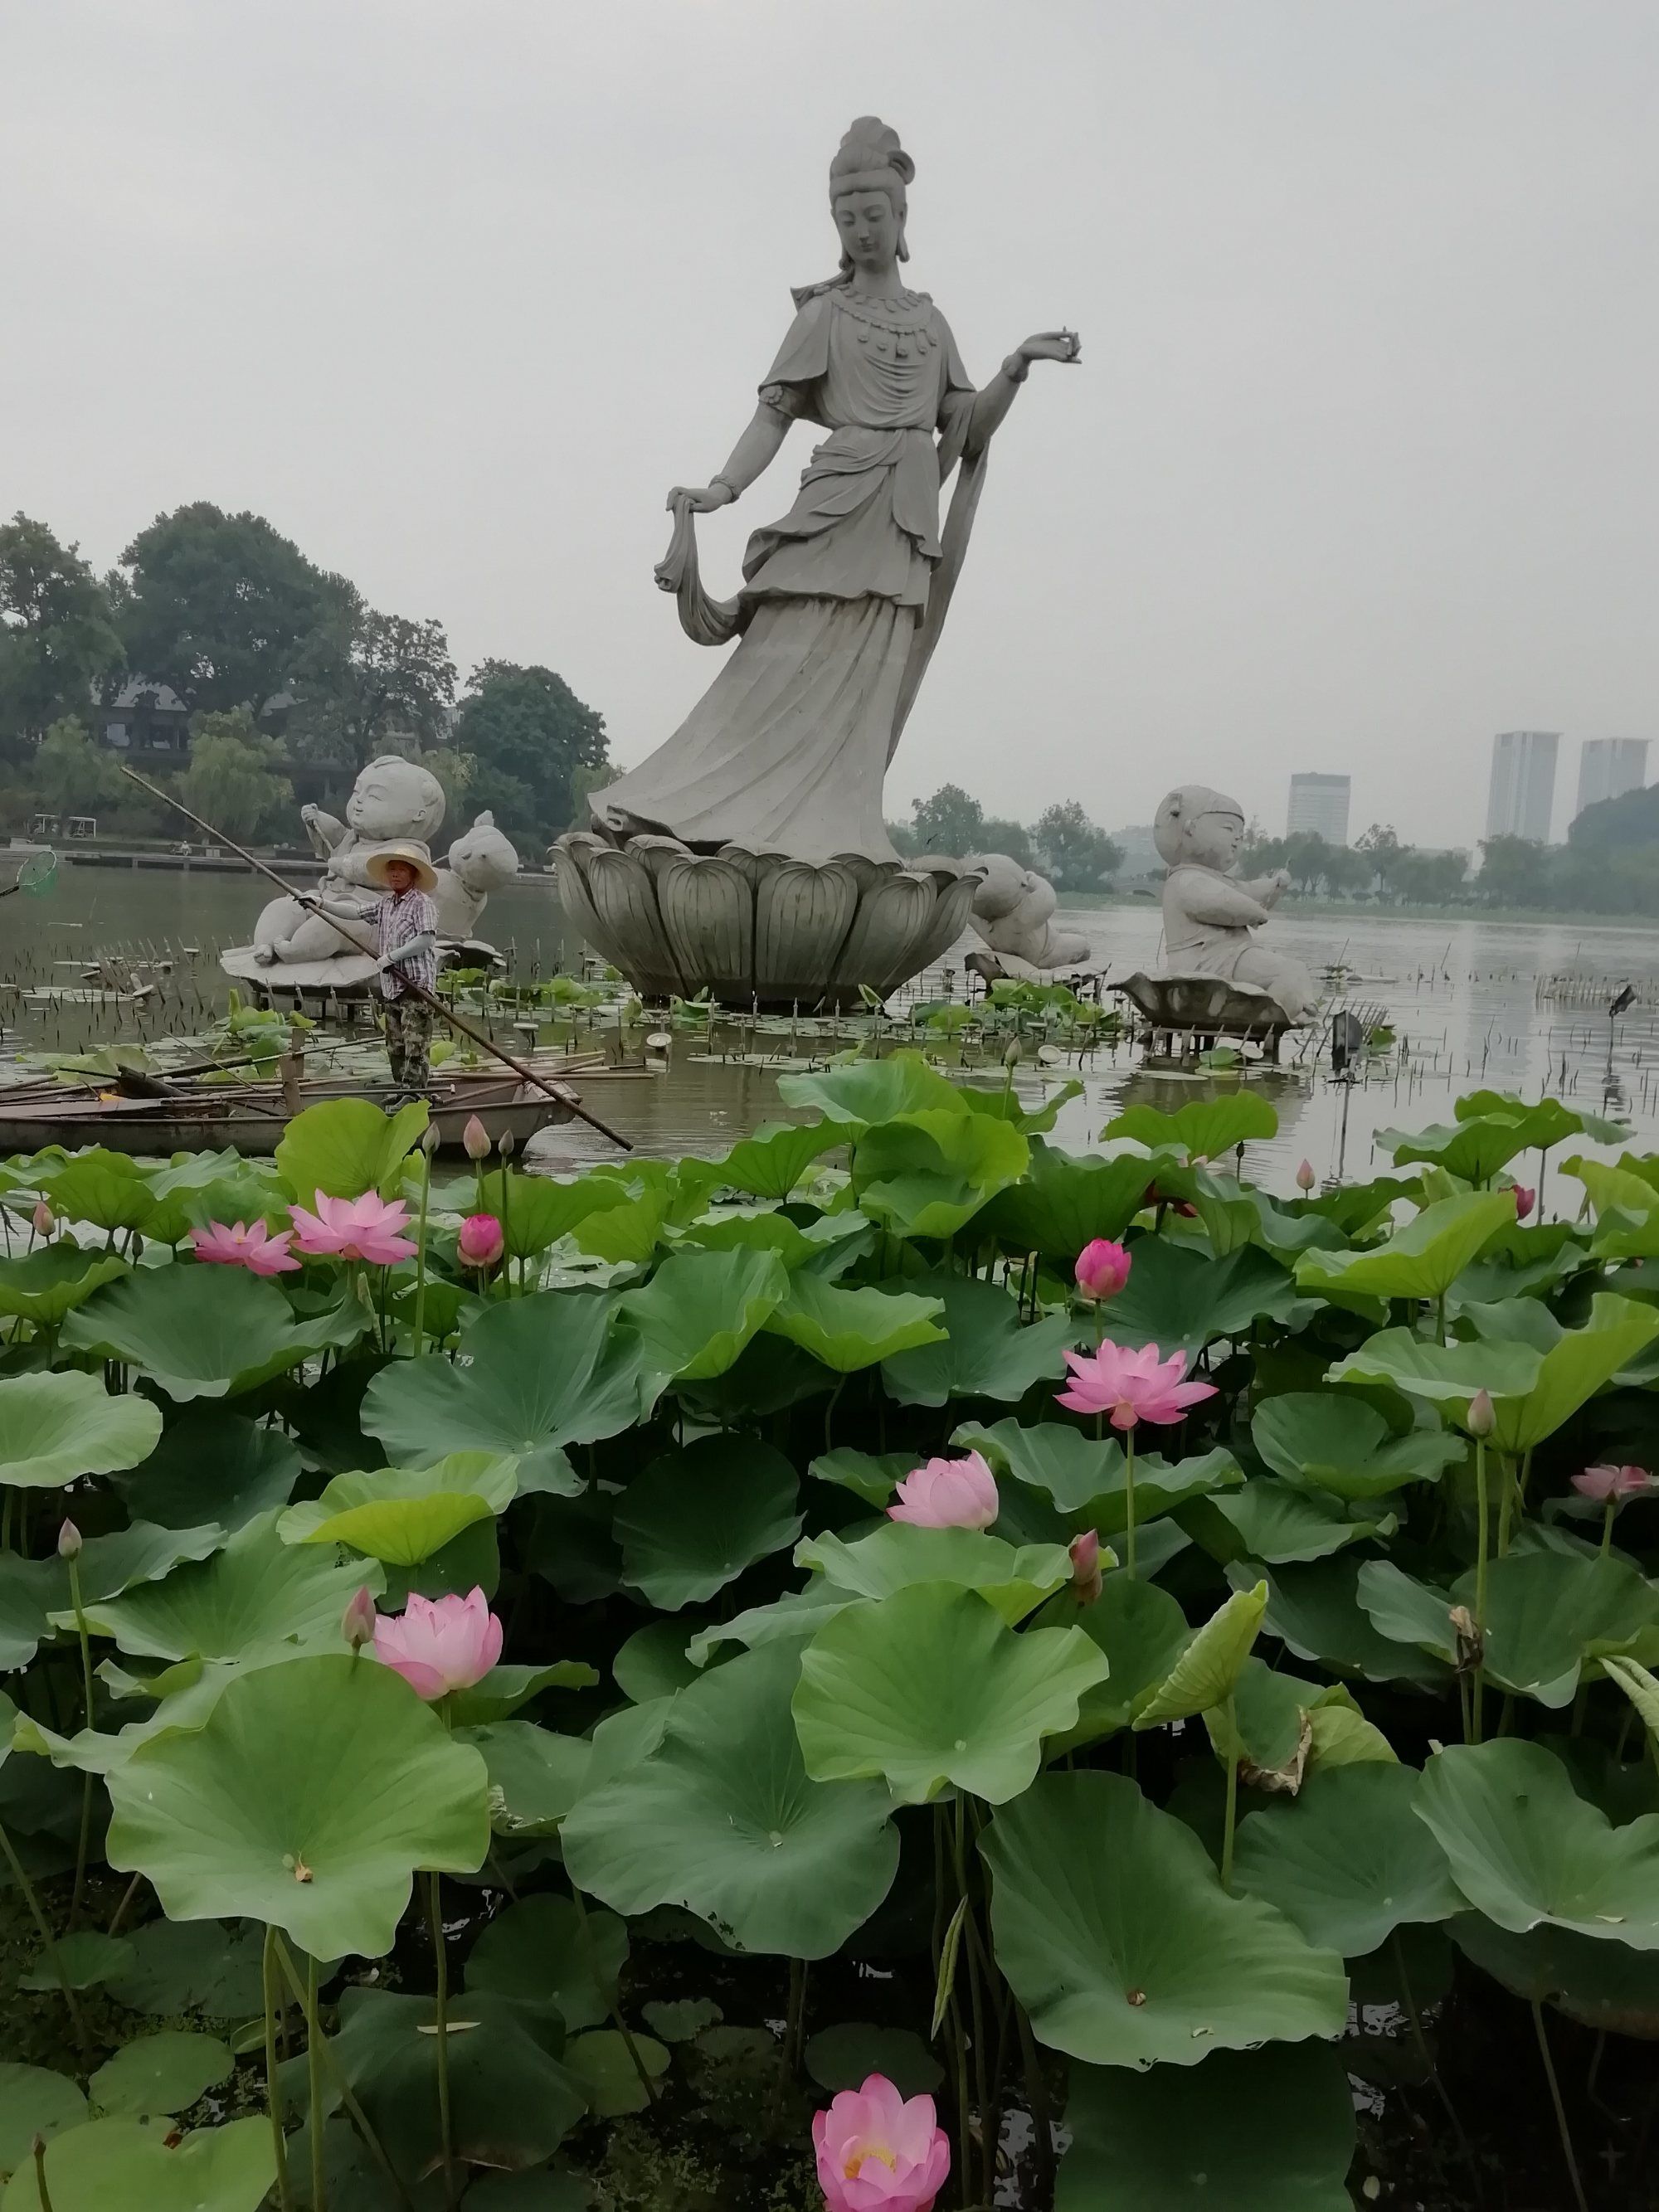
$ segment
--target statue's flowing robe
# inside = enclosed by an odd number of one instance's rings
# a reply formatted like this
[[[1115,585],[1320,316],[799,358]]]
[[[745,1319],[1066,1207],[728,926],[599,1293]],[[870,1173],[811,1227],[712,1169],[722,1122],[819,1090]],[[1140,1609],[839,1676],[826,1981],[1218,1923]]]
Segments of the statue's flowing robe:
[[[750,536],[738,598],[722,604],[701,594],[689,517],[682,519],[664,580],[679,590],[683,621],[705,643],[739,635],[738,646],[684,723],[641,767],[591,799],[594,818],[614,835],[659,830],[703,848],[730,842],[770,847],[812,861],[845,852],[895,859],[881,813],[884,774],[941,619],[946,588],[936,574],[943,558],[951,582],[970,526],[980,463],[968,463],[953,507],[948,554],[939,531],[940,481],[963,456],[975,394],[948,325],[925,294],[871,299],[837,282],[799,295],[798,313],[760,394],[779,413],[824,426],[789,514]]]

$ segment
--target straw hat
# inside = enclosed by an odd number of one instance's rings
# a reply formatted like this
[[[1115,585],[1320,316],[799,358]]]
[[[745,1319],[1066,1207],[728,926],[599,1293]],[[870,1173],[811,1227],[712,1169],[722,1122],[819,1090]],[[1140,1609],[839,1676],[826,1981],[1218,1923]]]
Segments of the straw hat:
[[[364,861],[365,872],[372,882],[384,889],[388,888],[385,871],[389,861],[399,860],[407,863],[414,871],[418,889],[429,894],[435,890],[437,881],[436,872],[424,847],[410,842],[398,842],[381,846]]]

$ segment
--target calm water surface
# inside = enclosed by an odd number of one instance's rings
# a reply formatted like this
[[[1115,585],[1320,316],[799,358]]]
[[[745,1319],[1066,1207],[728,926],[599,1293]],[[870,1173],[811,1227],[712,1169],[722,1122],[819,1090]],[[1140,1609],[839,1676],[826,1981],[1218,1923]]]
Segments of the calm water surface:
[[[1340,958],[1351,970],[1345,1003],[1393,1026],[1404,1050],[1373,1066],[1352,1091],[1330,1082],[1328,1066],[1288,1040],[1285,1065],[1247,1077],[1279,1110],[1279,1137],[1251,1148],[1247,1170],[1256,1179],[1285,1190],[1304,1157],[1322,1175],[1370,1171],[1376,1128],[1449,1120],[1457,1093],[1481,1083],[1534,1097],[1545,1091],[1629,1121],[1644,1148],[1659,1144],[1659,932],[1571,924],[1425,921],[1360,912],[1352,915],[1285,915],[1271,936],[1317,971]],[[214,961],[218,946],[246,939],[264,894],[247,876],[89,868],[69,864],[48,899],[20,896],[0,902],[0,967],[1,1054],[43,1048],[74,1050],[134,1035],[195,1031],[226,1005],[226,985]],[[665,1073],[587,1079],[587,1103],[643,1151],[716,1153],[758,1122],[780,1113],[773,1060],[844,1049],[854,1038],[790,1033],[787,1026],[716,1040],[713,1054],[679,1033]],[[1128,1047],[1044,1071],[1020,1070],[1021,1095],[1036,1099],[1048,1083],[1080,1073],[1086,1093],[1062,1112],[1057,1139],[1083,1147],[1122,1104],[1141,1099],[1170,1109],[1215,1087],[1218,1079],[1198,1073],[1141,1073]],[[576,964],[550,883],[521,882],[492,898],[483,928],[525,978]],[[160,995],[143,1010],[27,1001],[21,987],[76,988],[86,961],[107,951],[173,959]],[[1061,920],[1085,933],[1109,979],[1158,966],[1158,909],[1150,902],[1068,910]],[[1626,979],[1644,994],[1613,1029],[1605,1006]],[[1551,1173],[1551,1204],[1576,1210],[1582,1190]],[[930,995],[963,983],[959,962],[924,979]],[[556,1131],[544,1142],[574,1158],[577,1140]],[[619,1048],[614,1027],[580,1040]],[[1528,1180],[1536,1158],[1516,1164]]]

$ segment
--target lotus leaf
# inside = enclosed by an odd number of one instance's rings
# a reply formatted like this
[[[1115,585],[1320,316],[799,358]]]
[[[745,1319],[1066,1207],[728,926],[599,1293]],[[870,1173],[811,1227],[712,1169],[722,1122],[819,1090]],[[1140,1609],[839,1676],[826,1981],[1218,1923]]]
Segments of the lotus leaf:
[[[82,1929],[58,1937],[52,1955],[39,1954],[33,1966],[20,1974],[17,1986],[29,1991],[52,1991],[65,1984],[71,1990],[82,1990],[105,1984],[122,1973],[131,1964],[133,1956],[130,1942],[94,1930]]]
[[[260,1425],[221,1404],[199,1401],[166,1427],[154,1451],[131,1474],[125,1486],[126,1501],[133,1516],[166,1528],[184,1529],[215,1522],[231,1530],[286,1504],[301,1471],[301,1455],[294,1443],[279,1428]]]
[[[1419,1776],[1397,1763],[1366,1761],[1309,1773],[1298,1795],[1249,1814],[1238,1828],[1234,1863],[1237,1886],[1274,1904],[1316,1947],[1355,1957],[1378,1948],[1401,1923],[1444,1921],[1464,1908],[1441,1847],[1413,1809]]]
[[[807,1771],[823,1782],[882,1777],[900,1802],[927,1803],[951,1784],[995,1805],[1028,1787],[1041,1764],[1042,1739],[1077,1727],[1080,1698],[1107,1674],[1105,1656],[1079,1629],[1042,1629],[1016,1635],[982,1596],[929,1582],[830,1620],[805,1652],[793,1708]]]
[[[1072,1579],[1072,1563],[1064,1545],[1013,1546],[999,1538],[964,1528],[934,1528],[889,1521],[850,1542],[830,1531],[798,1546],[795,1562],[820,1574],[840,1592],[865,1600],[878,1600],[921,1583],[945,1583],[976,1591],[1012,1626]]]
[[[110,1637],[127,1654],[177,1661],[191,1658],[241,1659],[278,1644],[341,1646],[341,1619],[349,1599],[365,1581],[375,1585],[380,1577],[356,1563],[342,1566],[331,1557],[285,1546],[275,1533],[275,1516],[248,1522],[215,1557],[180,1567],[163,1582],[131,1589],[118,1597],[87,1603],[84,1613],[92,1633]]]
[[[760,1123],[751,1135],[738,1142],[721,1161],[712,1163],[722,1184],[763,1198],[782,1200],[799,1183],[814,1160],[848,1140],[846,1127],[822,1120],[808,1123]]]
[[[417,1867],[469,1874],[482,1865],[489,1844],[485,1763],[476,1749],[454,1739],[392,1671],[362,1656],[313,1656],[238,1677],[227,1686],[205,1727],[195,1734],[166,1734],[141,1747],[107,1781],[114,1808],[106,1850],[112,1867],[147,1875],[170,1917],[185,1920],[243,1914],[281,1928],[315,1958],[380,1957],[391,1949]]]
[[[1237,1589],[1199,1630],[1135,1716],[1133,1725],[1139,1730],[1193,1717],[1224,1705],[1235,1690],[1261,1626],[1267,1602],[1267,1585],[1263,1581],[1249,1589]]]
[[[1165,1355],[1180,1348],[1192,1356],[1218,1338],[1246,1338],[1257,1320],[1287,1321],[1297,1304],[1297,1284],[1287,1270],[1268,1254],[1252,1245],[1245,1245],[1218,1259],[1210,1252],[1164,1239],[1141,1238],[1133,1246],[1133,1264],[1127,1283],[1103,1310],[1103,1331],[1112,1341],[1134,1348],[1155,1343]]]
[[[147,1457],[161,1433],[161,1413],[150,1401],[131,1395],[111,1396],[100,1376],[72,1369],[54,1372],[31,1372],[0,1380],[0,1485],[24,1488],[63,1487],[84,1476],[131,1468]]]
[[[626,1188],[592,1175],[568,1183],[544,1175],[527,1175],[513,1170],[507,1172],[506,1206],[501,1205],[500,1173],[492,1173],[487,1180],[486,1203],[503,1222],[505,1249],[511,1259],[532,1259],[572,1232],[591,1214],[630,1203]],[[475,1185],[459,1197],[458,1212],[470,1212],[476,1209]]]
[[[1076,1340],[1076,1323],[1069,1314],[1059,1312],[1028,1326],[1022,1324],[1015,1301],[997,1285],[953,1273],[908,1279],[915,1288],[942,1304],[943,1340],[896,1352],[884,1359],[884,1378],[890,1394],[902,1404],[944,1405],[955,1397],[1018,1401],[1036,1382],[1063,1376],[1065,1350]]]
[[[400,1464],[428,1466],[453,1452],[487,1450],[518,1458],[520,1492],[546,1490],[573,1495],[581,1487],[562,1448],[614,1436],[648,1414],[658,1385],[644,1370],[641,1342],[633,1332],[617,1325],[614,1300],[593,1292],[546,1292],[492,1305],[461,1340],[466,1365],[433,1354],[380,1370],[363,1395],[362,1425]]]
[[[63,2075],[36,2066],[0,2060],[0,2175],[9,2174],[28,2161],[36,2136],[48,2141],[87,2120],[88,2101],[77,2086]]]
[[[1243,1558],[1274,1565],[1317,1559],[1357,1541],[1392,1534],[1399,1524],[1396,1516],[1374,1507],[1351,1506],[1342,1499],[1270,1478],[1258,1477],[1231,1493],[1220,1495],[1188,1508],[1182,1519],[1191,1533],[1223,1563]]]
[[[1520,1935],[1544,1923],[1642,1951],[1659,1950],[1659,1814],[1645,1814],[1620,1827],[1577,1795],[1565,1767],[1540,1746],[1512,1738],[1475,1746],[1453,1746],[1431,1757],[1419,1783],[1415,1808],[1446,1853],[1454,1881],[1468,1900],[1501,1928]]]
[[[853,1186],[864,1214],[901,1236],[944,1238],[956,1234],[998,1193],[1018,1181],[1029,1162],[1028,1140],[1007,1121],[961,1110],[954,1100],[949,1109],[906,1115],[864,1131],[854,1145],[852,1165]]]
[[[846,1489],[874,1507],[884,1508],[890,1500],[898,1482],[914,1469],[916,1463],[915,1454],[901,1452],[872,1455],[843,1447],[819,1455],[809,1463],[809,1475]]]
[[[1413,1481],[1434,1480],[1465,1455],[1462,1443],[1440,1431],[1414,1430],[1395,1436],[1380,1410],[1348,1392],[1293,1392],[1267,1399],[1256,1407],[1251,1423],[1252,1442],[1269,1468],[1289,1482],[1354,1502],[1382,1497]]]
[[[797,1649],[785,1644],[738,1656],[678,1694],[666,1711],[657,1745],[582,1799],[563,1825],[562,1849],[573,1880],[620,1911],[635,1915],[665,1903],[684,1906],[741,1949],[814,1960],[830,1955],[881,1905],[897,1868],[898,1842],[885,1790],[866,1782],[813,1781],[804,1765],[790,1701],[801,1664]]]
[[[741,1249],[677,1253],[662,1261],[647,1286],[622,1295],[617,1310],[638,1333],[644,1347],[644,1366],[664,1379],[700,1380],[720,1375],[732,1367],[763,1324],[790,1293],[789,1276],[776,1253]]]
[[[864,1601],[818,1575],[802,1591],[788,1593],[773,1604],[750,1608],[728,1620],[697,1632],[688,1642],[687,1657],[699,1670],[725,1645],[730,1644],[754,1649],[777,1643],[795,1643],[813,1636],[828,1618]]]
[[[484,1756],[490,1789],[491,1825],[496,1833],[509,1836],[553,1835],[586,1785],[592,1747],[582,1738],[562,1735],[526,1722],[506,1720],[465,1729],[460,1732]]]
[[[1444,1681],[1447,1668],[1438,1661],[1389,1639],[1376,1631],[1359,1601],[1358,1584],[1361,1562],[1340,1556],[1259,1573],[1256,1562],[1237,1562],[1225,1571],[1235,1589],[1250,1587],[1258,1578],[1266,1582],[1269,1594],[1264,1626],[1300,1659],[1316,1662],[1334,1670],[1379,1681],[1403,1680],[1425,1683]]]
[[[145,2036],[125,2046],[92,2075],[88,2088],[93,2106],[100,2115],[136,2118],[177,2115],[190,2107],[208,2090],[228,2079],[235,2063],[228,2048],[217,2039],[202,2033],[168,2032]]]
[[[991,1916],[997,1960],[1042,2043],[1096,2065],[1193,2067],[1218,2051],[1340,2035],[1347,2017],[1346,1983],[1340,1955],[1311,1948],[1283,1914],[1257,1898],[1227,1893],[1202,1843],[1181,1820],[1152,1807],[1127,1778],[1097,1771],[1048,1774],[994,1817],[979,1848],[993,1877]]]
[[[1102,1131],[1103,1141],[1133,1140],[1152,1149],[1175,1148],[1194,1158],[1218,1159],[1249,1140],[1271,1138],[1278,1133],[1279,1117],[1270,1102],[1254,1091],[1240,1091],[1227,1096],[1194,1100],[1171,1115],[1146,1103],[1131,1106],[1115,1116]]]
[[[690,1632],[686,1624],[669,1617],[653,1620],[626,1638],[611,1662],[612,1678],[631,1703],[641,1704],[655,1698],[671,1695],[696,1679],[701,1669],[687,1655]]]
[[[1059,1739],[1051,1748],[1064,1751],[1099,1740],[1130,1724],[1137,1702],[1167,1677],[1193,1636],[1183,1610],[1175,1597],[1146,1580],[1115,1573],[1106,1577],[1099,1598],[1080,1608],[1067,1591],[1054,1597],[1036,1624],[1042,1627],[1075,1624],[1105,1656],[1109,1670],[1106,1677],[1083,1694],[1077,1728]]]
[[[1356,2137],[1355,2103],[1339,2055],[1305,2045],[1270,2045],[1255,2051],[1218,2051],[1195,2073],[1164,2065],[1143,2075],[1119,2068],[1073,2068],[1066,2118],[1074,2139],[1059,2168],[1054,2212],[1202,2212],[1218,2203],[1217,2184],[1224,2192],[1225,2212],[1351,2212],[1346,2180]]]
[[[368,1098],[338,1097],[310,1107],[289,1121],[274,1155],[276,1168],[297,1201],[310,1209],[318,1193],[353,1199],[374,1189],[387,1199],[398,1194],[406,1160],[428,1125],[428,1113],[425,1101],[410,1101],[389,1115]]]
[[[165,2131],[128,2118],[100,2118],[60,2136],[48,2146],[43,2162],[51,2212],[258,2212],[275,2178],[275,2156],[270,2125],[263,2117],[250,2117],[216,2128],[193,2130],[173,2146]],[[14,2176],[3,2196],[4,2212],[44,2212],[34,2164],[30,2160]]]
[[[554,2004],[571,2032],[599,2025],[609,2017],[617,2002],[618,1980],[629,1956],[629,1941],[625,1923],[611,1911],[580,1908],[571,1898],[543,1893],[516,1902],[483,1929],[469,1959],[466,1978],[469,1991]]]
[[[832,2095],[841,2090],[858,2090],[871,2073],[883,2073],[906,2099],[937,2091],[944,2081],[944,2070],[919,2036],[905,2029],[861,2023],[844,2023],[821,2031],[808,2040],[804,2055],[806,2069],[811,2079]]]
[[[757,1439],[720,1436],[703,1438],[652,1462],[630,1485],[617,1507],[614,1526],[623,1549],[625,1580],[659,1608],[674,1612],[713,1595],[759,1560],[793,1544],[802,1525],[795,1472],[780,1452]]]
[[[1581,1109],[1570,1108],[1553,1097],[1528,1104],[1516,1095],[1483,1087],[1462,1095],[1454,1103],[1454,1113],[1458,1122],[1492,1115],[1509,1115],[1525,1127],[1527,1149],[1551,1150],[1571,1135],[1584,1134],[1598,1144],[1612,1145],[1622,1142],[1631,1133],[1626,1124]]]
[[[1597,1220],[1590,1252],[1598,1259],[1644,1259],[1659,1255],[1659,1194],[1650,1177],[1628,1157],[1614,1166],[1576,1158],[1565,1162],[1565,1171],[1583,1182]]]
[[[596,1686],[600,1678],[596,1669],[582,1661],[562,1661],[538,1667],[499,1664],[471,1688],[451,1692],[448,1701],[449,1717],[456,1727],[490,1725],[506,1719],[534,1698],[551,1688],[578,1690]]]
[[[107,1984],[108,1995],[133,2011],[163,2015],[198,2013],[216,2020],[240,2020],[259,2009],[263,2002],[263,1930],[252,1923],[174,1922],[161,1917],[138,1927],[129,1939],[132,1961]]]
[[[1546,1923],[1521,1936],[1498,1926],[1479,1913],[1465,1912],[1451,1923],[1452,1938],[1468,1958],[1522,2001],[1548,2002],[1566,2016],[1595,2031],[1659,2041],[1659,1961],[1651,1952],[1632,1950],[1621,1943],[1601,1942]]]
[[[652,2096],[640,2075],[640,2069],[653,2080],[666,2071],[670,2063],[669,2050],[649,2036],[635,2035],[627,2040],[617,2030],[600,2029],[578,2036],[568,2046],[565,2055],[568,2069],[586,2091],[590,2112],[603,2120],[647,2109]]]
[[[486,1452],[453,1453],[422,1469],[394,1469],[336,1475],[316,1500],[289,1509],[277,1518],[276,1533],[285,1544],[340,1544],[392,1565],[412,1568],[430,1559],[465,1530],[503,1511],[516,1492],[517,1470],[514,1461]]]
[[[1514,1201],[1506,1192],[1472,1193],[1444,1199],[1424,1208],[1412,1221],[1379,1246],[1340,1255],[1316,1249],[1304,1254],[1297,1263],[1297,1283],[1299,1289],[1325,1297],[1432,1299],[1444,1296],[1461,1273],[1499,1231],[1515,1224]]]
[[[1483,1185],[1519,1153],[1538,1146],[1532,1124],[1520,1115],[1500,1109],[1461,1118],[1453,1125],[1431,1125],[1415,1133],[1389,1128],[1377,1128],[1375,1141],[1401,1164],[1420,1161],[1437,1164],[1464,1182]]]
[[[323,1330],[299,1320],[279,1288],[240,1269],[180,1262],[135,1272],[105,1287],[68,1317],[64,1330],[64,1345],[127,1364],[145,1375],[176,1401],[223,1397],[295,1364],[326,1343],[331,1322]],[[367,1311],[356,1308],[348,1317],[353,1337],[368,1325]]]
[[[982,1226],[1012,1250],[1036,1250],[1054,1263],[1069,1267],[1079,1252],[1094,1238],[1120,1239],[1145,1203],[1157,1173],[1158,1163],[1130,1153],[1107,1159],[1093,1154],[1076,1157],[1033,1138],[1028,1172],[1019,1182],[996,1196],[984,1216]]]
[[[969,1111],[961,1093],[915,1051],[899,1051],[878,1060],[859,1060],[810,1073],[781,1075],[778,1079],[778,1095],[787,1105],[817,1110],[848,1133],[852,1128],[872,1127],[923,1111]]]
[[[842,1288],[811,1273],[798,1272],[790,1277],[789,1297],[766,1321],[765,1330],[787,1339],[836,1373],[847,1375],[943,1339],[942,1302],[937,1297],[874,1287]]]
[[[675,2000],[647,2002],[641,2008],[642,2015],[654,2033],[665,2043],[678,2044],[693,2041],[704,2028],[720,2022],[724,2017],[720,2005],[705,1996]]]
[[[44,1246],[24,1257],[0,1260],[0,1316],[14,1316],[40,1328],[52,1328],[103,1285],[128,1272],[128,1262],[117,1255],[86,1249],[66,1240]]]
[[[94,1146],[64,1159],[40,1176],[37,1186],[61,1214],[111,1234],[146,1230],[155,1209],[147,1176],[137,1159]]]
[[[1126,1528],[1127,1514],[1127,1458],[1119,1437],[1097,1438],[1057,1419],[1023,1428],[1012,1416],[988,1426],[966,1422],[953,1431],[951,1443],[981,1453],[995,1472],[1042,1491],[1063,1516],[1084,1516],[1102,1533],[1115,1535]],[[1219,1449],[1172,1463],[1156,1453],[1136,1452],[1135,1508],[1138,1525],[1212,1492],[1243,1484],[1243,1473],[1230,1452]]]

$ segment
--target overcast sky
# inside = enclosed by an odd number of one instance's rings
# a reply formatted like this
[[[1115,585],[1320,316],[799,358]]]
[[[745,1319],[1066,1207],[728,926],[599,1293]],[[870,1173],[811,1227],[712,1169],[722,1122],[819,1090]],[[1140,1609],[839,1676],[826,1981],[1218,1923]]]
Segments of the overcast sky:
[[[1082,368],[1037,366],[995,445],[964,581],[886,787],[890,815],[949,778],[1021,818],[1072,795],[1107,826],[1146,819],[1171,783],[1198,779],[1232,791],[1276,833],[1292,769],[1352,773],[1355,831],[1376,818],[1428,845],[1480,835],[1492,733],[1515,726],[1564,731],[1556,823],[1565,824],[1581,737],[1659,734],[1659,6],[1641,0],[926,0],[861,9],[806,0],[0,0],[0,117],[8,212],[0,233],[0,507],[45,518],[101,569],[154,514],[193,498],[256,509],[390,612],[442,617],[464,670],[485,654],[550,663],[607,717],[615,757],[631,766],[674,728],[716,670],[653,586],[671,483],[705,481],[726,459],[791,314],[789,288],[833,270],[826,167],[850,118],[879,112],[914,155],[908,281],[936,297],[979,380],[1027,332],[1065,322],[1083,334]],[[729,591],[746,531],[786,511],[811,435],[799,427],[769,477],[705,530],[706,575]]]

